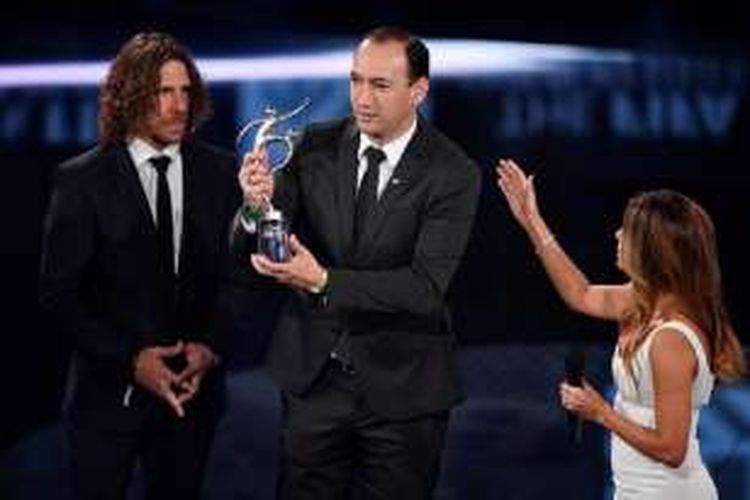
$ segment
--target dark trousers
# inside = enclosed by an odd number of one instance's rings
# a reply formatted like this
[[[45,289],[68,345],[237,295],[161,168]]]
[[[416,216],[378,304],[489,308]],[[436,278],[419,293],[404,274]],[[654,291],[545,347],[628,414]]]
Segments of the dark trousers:
[[[138,430],[123,432],[86,426],[71,420],[68,429],[68,462],[70,473],[72,497],[76,500],[103,499],[123,500],[137,460],[140,459],[145,479],[145,498],[150,499],[178,498],[182,500],[199,499],[203,474],[215,427],[215,418],[188,414],[182,419],[172,415],[166,405],[159,405]]]
[[[284,424],[282,437],[281,470],[276,495],[282,500],[406,499],[415,500],[431,498],[440,467],[441,454],[449,415],[448,410],[405,420],[393,421],[374,414],[366,405],[358,375],[343,370],[338,363],[331,362],[311,391],[303,397],[283,393]]]

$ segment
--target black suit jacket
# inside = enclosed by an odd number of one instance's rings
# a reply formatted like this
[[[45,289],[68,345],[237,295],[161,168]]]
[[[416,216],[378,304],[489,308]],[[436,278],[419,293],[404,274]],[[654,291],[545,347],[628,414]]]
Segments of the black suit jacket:
[[[151,394],[136,386],[130,405],[127,409],[122,404],[127,386],[132,383],[132,363],[135,354],[144,347],[171,344],[179,339],[204,342],[221,355],[223,348],[220,295],[228,269],[227,231],[241,198],[235,178],[236,164],[233,156],[203,144],[186,142],[181,147],[183,166],[183,226],[175,311],[160,306],[158,294],[156,228],[134,165],[124,144],[95,148],[62,164],[58,170],[45,226],[40,278],[40,303],[54,326],[69,334],[74,353],[73,390],[70,400],[73,417],[84,419],[91,424],[119,429],[136,427],[157,401]],[[205,380],[200,395],[189,408],[210,407],[219,410],[222,405],[222,384],[217,375]]]
[[[292,229],[328,271],[330,276],[325,299],[284,289],[283,305],[270,349],[270,366],[273,375],[284,390],[303,395],[308,390],[328,358],[338,336],[345,331],[350,335],[352,361],[361,378],[368,404],[375,411],[389,418],[404,418],[448,408],[460,398],[453,357],[454,339],[450,328],[447,296],[451,279],[461,259],[472,226],[480,185],[480,172],[474,163],[453,143],[421,118],[415,132],[380,199],[374,221],[370,221],[358,249],[352,246],[357,164],[358,131],[350,119],[314,126],[305,133],[290,164],[277,179],[273,203],[287,215]],[[254,240],[236,223],[234,244],[239,266],[248,269],[247,253],[253,250]]]

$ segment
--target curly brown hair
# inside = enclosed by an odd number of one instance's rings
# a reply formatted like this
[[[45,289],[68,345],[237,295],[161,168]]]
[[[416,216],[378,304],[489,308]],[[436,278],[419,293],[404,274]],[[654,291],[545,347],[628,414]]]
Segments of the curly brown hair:
[[[125,140],[128,135],[132,133],[137,125],[154,106],[160,81],[160,70],[163,64],[170,60],[178,60],[185,65],[190,81],[190,94],[188,118],[188,130],[193,131],[199,124],[207,119],[211,112],[209,96],[204,82],[188,50],[168,34],[153,32],[143,32],[132,37],[118,52],[100,89],[98,122],[99,126],[99,142],[103,145]]]

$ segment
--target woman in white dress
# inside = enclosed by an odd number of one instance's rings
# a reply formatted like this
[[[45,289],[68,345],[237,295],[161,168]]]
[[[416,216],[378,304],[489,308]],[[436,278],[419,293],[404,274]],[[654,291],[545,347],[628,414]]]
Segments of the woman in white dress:
[[[611,366],[618,394],[611,406],[587,383],[581,388],[561,383],[560,392],[563,407],[612,431],[611,458],[616,500],[704,500],[717,498],[716,489],[702,461],[696,431],[700,407],[708,402],[715,378],[728,381],[739,378],[745,369],[742,349],[729,321],[723,302],[713,225],[708,215],[698,204],[681,194],[665,190],[643,193],[630,200],[625,211],[622,228],[617,231],[617,264],[630,281],[619,285],[593,285],[560,247],[539,213],[533,182],[512,160],[501,160],[497,168],[497,181],[508,202],[514,216],[526,232],[554,286],[571,309],[588,315],[619,322],[621,328]]]

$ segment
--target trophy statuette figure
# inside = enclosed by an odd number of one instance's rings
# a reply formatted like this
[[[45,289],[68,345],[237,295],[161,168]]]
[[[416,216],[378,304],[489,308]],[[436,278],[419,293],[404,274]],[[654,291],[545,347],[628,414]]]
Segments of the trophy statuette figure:
[[[288,164],[294,152],[295,140],[299,134],[291,128],[281,134],[275,129],[280,123],[288,120],[302,111],[310,105],[310,98],[305,98],[301,104],[287,113],[281,114],[272,106],[266,106],[262,117],[250,121],[240,130],[236,141],[238,148],[249,131],[257,127],[253,143],[253,151],[272,148],[276,154],[269,156],[269,166],[272,173],[278,172]],[[288,246],[288,227],[286,219],[281,211],[273,207],[270,200],[264,200],[262,209],[251,207],[246,204],[242,210],[242,217],[245,222],[251,224],[257,232],[258,242],[258,252],[275,262],[283,262],[288,260],[290,256]]]

